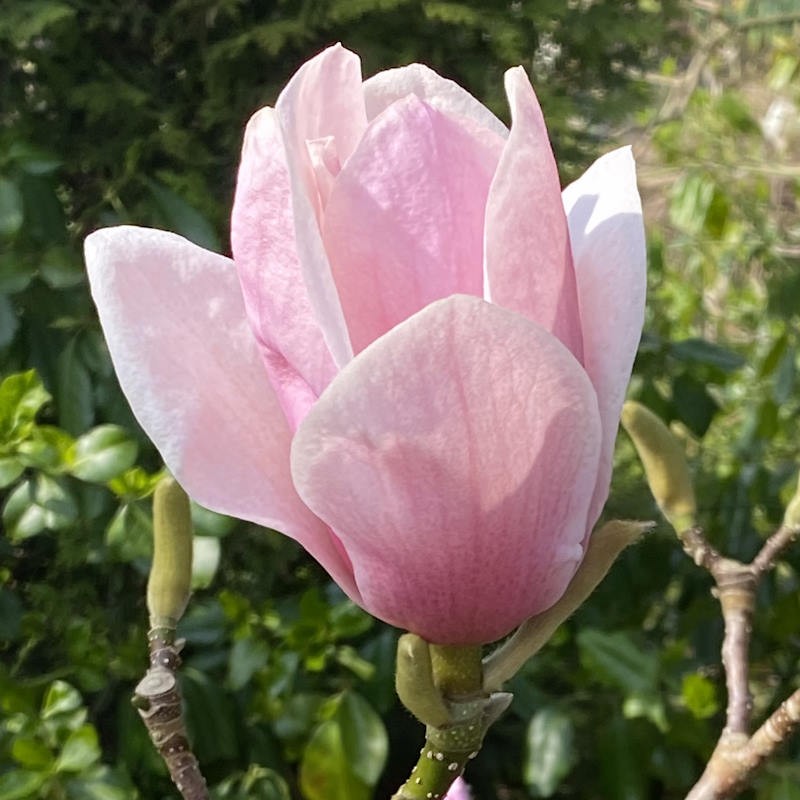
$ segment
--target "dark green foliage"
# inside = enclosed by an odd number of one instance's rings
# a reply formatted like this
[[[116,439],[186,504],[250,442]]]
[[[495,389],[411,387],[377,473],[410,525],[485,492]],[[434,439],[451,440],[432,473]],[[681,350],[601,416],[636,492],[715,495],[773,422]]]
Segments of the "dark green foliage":
[[[165,227],[222,253],[228,250],[228,217],[242,132],[250,113],[270,102],[301,62],[337,39],[361,54],[365,74],[419,59],[461,83],[505,119],[502,71],[521,62],[534,77],[565,180],[577,175],[612,138],[637,139],[650,236],[650,311],[631,393],[682,432],[695,471],[702,519],[714,541],[734,555],[749,557],[780,520],[797,472],[798,411],[797,371],[800,244],[797,222],[799,134],[790,130],[783,145],[767,142],[759,124],[774,97],[800,102],[798,29],[786,23],[737,29],[738,22],[797,11],[793,2],[733,2],[722,21],[675,0],[541,2],[381,0],[178,0],[169,4],[131,0],[6,0],[0,13],[0,478],[3,528],[0,549],[0,800],[169,798],[175,795],[128,697],[146,665],[144,586],[151,552],[150,494],[160,474],[161,461],[132,418],[114,378],[83,274],[80,242],[91,229],[119,222]],[[184,689],[196,751],[219,800],[269,800],[389,797],[416,758],[423,733],[393,697],[394,632],[352,607],[299,547],[281,536],[195,508],[195,596],[179,632],[187,639]],[[664,526],[624,555],[594,596],[512,683],[516,699],[467,773],[478,798],[681,798],[698,775],[719,731],[725,696],[718,665],[721,625],[707,576],[693,568]],[[762,716],[797,684],[798,554],[793,552],[761,588],[753,649],[756,713]],[[617,474],[606,516],[647,519],[656,515],[628,440],[619,438]],[[759,800],[795,800],[799,781],[796,743],[784,762],[771,766],[751,795]],[[668,103],[645,77],[687,75],[698,52],[707,54],[705,73]]]

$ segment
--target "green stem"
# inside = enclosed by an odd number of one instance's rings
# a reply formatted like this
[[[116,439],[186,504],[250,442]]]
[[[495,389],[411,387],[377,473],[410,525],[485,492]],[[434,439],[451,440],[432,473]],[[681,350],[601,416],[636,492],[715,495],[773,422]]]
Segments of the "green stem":
[[[479,646],[454,646],[430,645],[430,660],[434,684],[439,691],[449,712],[449,720],[440,726],[427,725],[425,744],[409,778],[391,800],[436,800],[444,797],[452,784],[462,773],[468,761],[476,756],[480,748],[487,729],[511,700],[509,695],[488,696],[483,690],[483,677],[481,661],[481,650]]]

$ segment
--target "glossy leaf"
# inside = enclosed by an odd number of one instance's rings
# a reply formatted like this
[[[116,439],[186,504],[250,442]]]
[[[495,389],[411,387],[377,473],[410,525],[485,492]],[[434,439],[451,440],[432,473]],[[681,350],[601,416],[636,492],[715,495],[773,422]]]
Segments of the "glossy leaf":
[[[577,757],[574,742],[574,728],[572,720],[568,714],[558,708],[550,706],[537,711],[528,724],[526,739],[526,752],[523,770],[524,779],[533,796],[547,798],[553,796],[563,780],[569,773]]]
[[[24,481],[17,486],[9,496],[3,510],[3,521],[7,531],[12,540],[21,541],[37,534],[46,529],[55,531],[68,527],[76,520],[78,511],[75,501],[62,482],[42,473],[35,477]]]
[[[82,480],[98,483],[109,481],[131,467],[135,463],[138,447],[125,430],[115,425],[101,425],[76,440],[69,458],[71,473]]]
[[[336,700],[332,716],[319,724],[304,751],[300,769],[300,782],[304,797],[308,800],[367,800],[383,768],[387,756],[388,742],[384,726],[380,718],[362,698],[349,691]]]

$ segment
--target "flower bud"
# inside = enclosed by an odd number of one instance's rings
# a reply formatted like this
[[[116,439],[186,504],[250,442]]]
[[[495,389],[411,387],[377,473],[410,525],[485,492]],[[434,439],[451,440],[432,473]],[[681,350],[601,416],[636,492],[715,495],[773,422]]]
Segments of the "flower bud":
[[[783,525],[788,528],[796,529],[800,529],[800,475],[798,478],[798,485],[794,494],[787,505],[784,516]]]
[[[439,727],[450,722],[450,713],[434,680],[432,661],[429,644],[416,634],[406,633],[399,638],[397,650],[396,691],[403,705],[419,720],[428,726]]]
[[[175,627],[185,610],[191,592],[192,548],[193,537],[189,498],[182,488],[170,475],[159,481],[154,493],[153,501],[154,553],[147,589],[147,604],[152,627]]]
[[[695,497],[683,448],[668,428],[656,415],[639,403],[627,401],[622,408],[621,423],[633,441],[643,466],[650,489],[661,511],[679,535],[695,525],[696,511]]]

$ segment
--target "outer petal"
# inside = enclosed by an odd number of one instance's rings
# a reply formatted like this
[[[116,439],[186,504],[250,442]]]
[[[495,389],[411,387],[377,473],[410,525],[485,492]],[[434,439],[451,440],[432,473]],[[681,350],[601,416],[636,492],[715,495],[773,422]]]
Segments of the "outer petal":
[[[583,176],[564,190],[563,199],[568,218],[577,279],[583,333],[585,366],[597,392],[603,430],[603,442],[600,470],[590,513],[590,523],[595,522],[608,495],[614,446],[620,413],[642,329],[646,288],[646,250],[641,205],[636,183],[635,164],[629,147],[614,151],[598,159]]]
[[[407,66],[383,71],[366,80],[363,85],[367,116],[370,121],[381,113],[394,102],[412,93],[438,110],[453,117],[471,118],[477,125],[505,138],[509,133],[504,124],[487,108],[458,84],[442,77],[425,65],[415,63]]]
[[[273,108],[263,108],[252,117],[246,129],[233,209],[231,233],[233,252],[241,283],[250,324],[260,345],[271,382],[292,427],[296,426],[337,371],[314,317],[296,249],[290,182],[281,132]]]
[[[338,533],[350,557],[365,607],[378,617],[439,643],[479,643],[498,639],[530,615],[547,608],[561,595],[581,559],[587,509],[595,480],[601,438],[595,393],[583,369],[556,339],[526,319],[477,298],[456,296],[436,302],[374,342],[337,376],[298,429],[292,448],[292,470],[297,491],[307,504]]]
[[[359,146],[339,174],[328,202],[323,230],[325,244],[345,314],[354,351],[359,352],[373,340],[432,301],[458,292],[482,296],[483,223],[486,198],[500,148],[489,148],[453,120],[412,95],[392,105],[371,123]]]
[[[337,44],[304,64],[293,77],[278,99],[276,109],[282,128],[290,177],[297,247],[311,306],[336,364],[341,367],[353,356],[338,297],[319,231],[319,221],[322,214],[313,167],[308,150],[308,142],[333,136],[340,164],[351,154],[366,127],[366,116],[361,85],[360,61],[356,55]]]
[[[512,129],[490,191],[486,219],[486,269],[492,301],[504,307],[520,312],[558,337],[578,359],[582,360],[582,341],[577,295],[567,224],[561,201],[559,177],[539,104],[524,70],[519,66],[506,72],[506,89],[512,113]]]
[[[86,239],[86,258],[92,292],[120,383],[140,423],[155,443],[171,471],[197,501],[209,508],[281,530],[296,539],[318,560],[353,599],[360,601],[350,567],[329,530],[300,501],[289,477],[288,460],[291,435],[263,369],[257,347],[248,325],[236,274],[231,260],[204,250],[173,234],[128,226],[100,230]]]

